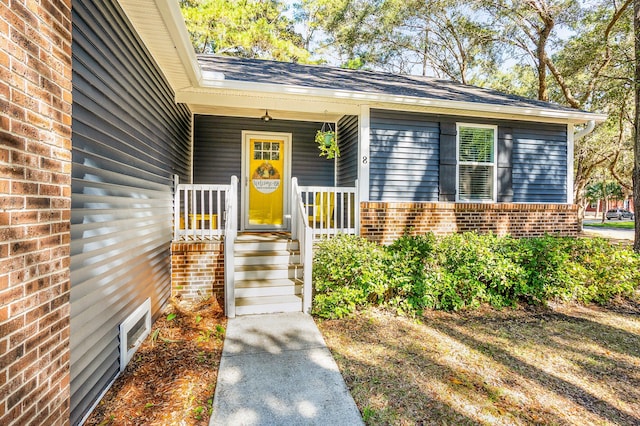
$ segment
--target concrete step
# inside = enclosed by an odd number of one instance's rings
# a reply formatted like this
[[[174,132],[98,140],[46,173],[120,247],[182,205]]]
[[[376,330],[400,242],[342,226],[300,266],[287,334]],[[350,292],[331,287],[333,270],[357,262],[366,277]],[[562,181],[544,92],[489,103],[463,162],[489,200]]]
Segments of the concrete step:
[[[234,251],[238,254],[244,252],[276,251],[285,251],[289,252],[294,251],[299,251],[299,246],[298,241],[283,239],[278,239],[274,240],[236,240],[234,247]]]
[[[246,280],[262,280],[285,279],[293,279],[303,277],[303,265],[293,264],[290,265],[243,265],[235,266],[234,278],[236,282]]]
[[[298,295],[290,295],[288,296],[275,296],[236,298],[236,315],[245,315],[270,313],[289,312],[302,312],[302,297]]]
[[[276,280],[244,280],[235,282],[235,297],[238,298],[256,297],[267,296],[279,296],[298,295],[302,294],[302,280],[280,279]]]
[[[278,265],[298,264],[300,261],[300,257],[299,252],[295,251],[240,251],[235,253],[235,266],[254,265],[273,265],[280,264]]]

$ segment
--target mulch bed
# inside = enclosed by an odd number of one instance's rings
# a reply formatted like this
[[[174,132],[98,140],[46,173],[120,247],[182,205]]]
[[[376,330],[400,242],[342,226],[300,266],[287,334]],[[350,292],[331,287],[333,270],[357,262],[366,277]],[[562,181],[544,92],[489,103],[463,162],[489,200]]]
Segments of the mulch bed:
[[[172,299],[163,313],[155,322],[149,336],[134,355],[130,363],[102,399],[85,425],[208,425],[226,327],[226,319],[220,306],[214,297],[194,303],[179,302]]]

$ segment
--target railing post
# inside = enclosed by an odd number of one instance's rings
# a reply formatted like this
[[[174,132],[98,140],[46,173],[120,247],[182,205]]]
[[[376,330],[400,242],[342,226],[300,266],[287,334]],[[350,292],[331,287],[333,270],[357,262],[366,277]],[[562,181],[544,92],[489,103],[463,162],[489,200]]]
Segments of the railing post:
[[[234,264],[234,246],[237,233],[237,183],[238,181],[236,176],[232,176],[230,186],[227,195],[227,199],[225,205],[225,218],[224,251],[224,266],[225,288],[225,311],[228,318],[235,318],[235,290],[234,273],[235,269]]]
[[[303,280],[303,312],[311,315],[312,303],[312,288],[313,284],[312,280],[313,260],[313,235],[311,227],[306,226],[303,231],[305,236],[304,238],[303,269],[304,273]]]
[[[174,241],[178,240],[179,231],[180,227],[180,204],[179,191],[180,193],[179,186],[179,175],[174,174],[174,229]]]
[[[298,184],[297,177],[292,177],[291,181],[291,185],[290,204],[289,202],[291,213],[291,227],[292,239],[298,239],[298,204]]]
[[[359,198],[360,200],[359,189],[359,184],[358,179],[355,180],[355,184],[354,203],[355,203],[354,210],[354,214],[355,216],[354,221],[355,231],[355,235],[360,235],[360,203]]]

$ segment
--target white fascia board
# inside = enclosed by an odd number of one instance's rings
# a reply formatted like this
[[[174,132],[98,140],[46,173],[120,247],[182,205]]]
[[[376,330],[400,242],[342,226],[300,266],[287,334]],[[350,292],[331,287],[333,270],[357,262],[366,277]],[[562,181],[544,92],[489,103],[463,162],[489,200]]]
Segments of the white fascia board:
[[[520,107],[481,103],[444,100],[405,96],[352,91],[341,89],[329,89],[267,83],[260,83],[223,80],[203,79],[200,86],[205,89],[222,89],[243,91],[256,95],[260,93],[288,95],[327,98],[359,104],[366,104],[385,103],[428,108],[447,109],[462,111],[478,111],[503,116],[519,116],[528,121],[560,121],[578,124],[593,120],[600,122],[606,120],[607,116],[603,114],[586,113],[581,111],[567,111],[530,107]]]
[[[177,1],[173,0],[155,0],[158,10],[162,17],[169,32],[169,34],[175,45],[175,48],[182,64],[189,79],[194,86],[200,85],[203,78],[192,43],[191,43],[181,11]]]

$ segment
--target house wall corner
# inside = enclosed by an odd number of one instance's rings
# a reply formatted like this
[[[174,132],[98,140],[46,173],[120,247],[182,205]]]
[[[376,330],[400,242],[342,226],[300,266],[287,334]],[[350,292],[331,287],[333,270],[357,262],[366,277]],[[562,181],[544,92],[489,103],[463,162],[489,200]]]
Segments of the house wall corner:
[[[0,425],[44,424],[61,425],[69,423],[70,378],[69,374],[70,294],[71,120],[72,99],[71,80],[71,1],[35,2],[17,0],[0,4],[0,113],[0,235],[0,374]]]

